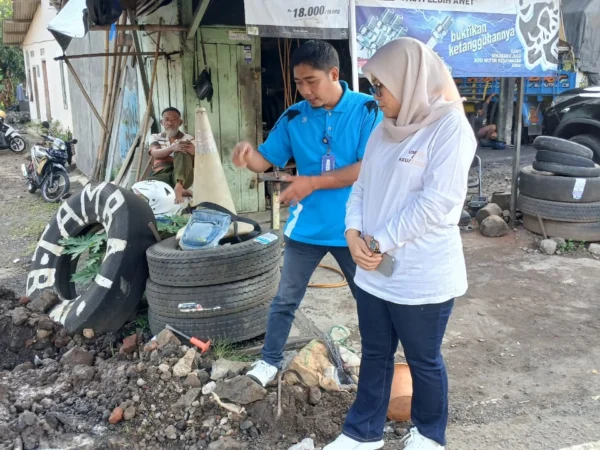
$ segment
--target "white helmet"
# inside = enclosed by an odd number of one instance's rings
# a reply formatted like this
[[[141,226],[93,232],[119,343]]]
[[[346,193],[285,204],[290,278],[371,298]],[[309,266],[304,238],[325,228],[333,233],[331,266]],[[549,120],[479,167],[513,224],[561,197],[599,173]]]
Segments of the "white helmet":
[[[181,211],[183,205],[175,203],[176,196],[172,187],[163,182],[155,180],[147,180],[135,183],[131,188],[136,195],[146,200],[149,205],[152,209],[155,216],[176,215]]]

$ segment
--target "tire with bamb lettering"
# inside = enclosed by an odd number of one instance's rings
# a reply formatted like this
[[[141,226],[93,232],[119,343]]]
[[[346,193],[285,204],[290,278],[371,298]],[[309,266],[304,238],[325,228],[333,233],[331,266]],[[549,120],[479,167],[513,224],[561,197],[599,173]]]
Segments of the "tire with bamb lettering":
[[[76,333],[91,327],[97,333],[116,331],[127,321],[136,310],[144,291],[148,272],[145,253],[147,249],[156,241],[148,224],[155,223],[154,215],[148,204],[130,191],[105,182],[99,183],[94,182],[86,185],[81,192],[62,203],[56,214],[44,230],[32,259],[27,281],[27,295],[31,296],[44,290],[53,289],[62,301],[49,313],[52,318],[63,325],[69,333]],[[72,276],[77,266],[77,260],[73,261],[71,255],[65,254],[62,240],[86,235],[104,229],[107,235],[106,250],[99,272],[89,287],[84,292],[77,292]]]

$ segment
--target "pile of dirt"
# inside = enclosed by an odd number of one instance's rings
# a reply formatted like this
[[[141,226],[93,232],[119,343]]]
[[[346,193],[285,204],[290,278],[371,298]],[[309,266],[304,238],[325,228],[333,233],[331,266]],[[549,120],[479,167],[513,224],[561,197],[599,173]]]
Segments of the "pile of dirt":
[[[45,314],[57,299],[51,294],[44,294],[39,300],[18,299],[10,291],[1,291],[0,320],[5,331],[1,333],[0,360],[6,362],[0,375],[0,449],[72,448],[77,449],[131,448],[158,449],[285,449],[310,436],[320,447],[339,434],[345,416],[354,399],[351,393],[310,392],[306,387],[283,385],[282,390],[282,416],[277,418],[277,385],[264,389],[245,375],[249,363],[216,359],[210,352],[203,355],[185,345],[167,329],[153,339],[141,330],[125,330],[121,333],[98,336],[69,335]],[[387,430],[395,437],[393,427]]]

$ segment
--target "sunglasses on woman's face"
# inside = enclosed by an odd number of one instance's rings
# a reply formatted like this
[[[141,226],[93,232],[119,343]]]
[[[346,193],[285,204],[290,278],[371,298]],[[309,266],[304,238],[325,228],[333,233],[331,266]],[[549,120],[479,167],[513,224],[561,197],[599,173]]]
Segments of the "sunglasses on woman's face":
[[[370,90],[371,95],[378,97],[381,97],[382,95],[382,89],[383,85],[380,83],[373,83],[369,90]]]

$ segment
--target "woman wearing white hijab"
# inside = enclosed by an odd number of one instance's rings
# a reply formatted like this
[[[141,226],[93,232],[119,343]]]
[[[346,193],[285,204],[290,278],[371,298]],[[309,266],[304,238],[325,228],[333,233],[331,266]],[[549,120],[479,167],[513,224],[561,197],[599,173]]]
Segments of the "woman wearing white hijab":
[[[400,340],[413,378],[412,421],[415,426],[405,438],[406,450],[442,450],[446,444],[445,433],[448,417],[448,379],[441,351],[441,343],[456,297],[464,295],[467,289],[466,270],[458,224],[466,194],[468,173],[477,145],[454,81],[442,61],[430,48],[411,38],[401,38],[382,47],[364,67],[363,71],[373,86],[372,91],[386,119],[373,131],[367,146],[359,177],[355,184],[347,206],[346,237],[352,256],[358,266],[355,281],[358,288],[357,305],[362,345],[362,357],[357,398],[348,414],[340,436],[323,450],[375,450],[383,447],[383,435],[394,369],[394,355]]]

